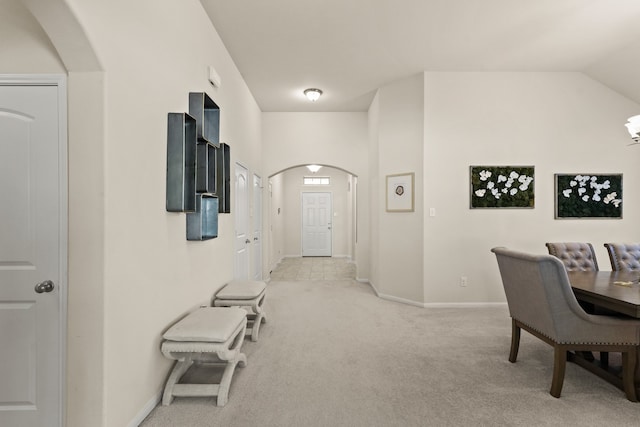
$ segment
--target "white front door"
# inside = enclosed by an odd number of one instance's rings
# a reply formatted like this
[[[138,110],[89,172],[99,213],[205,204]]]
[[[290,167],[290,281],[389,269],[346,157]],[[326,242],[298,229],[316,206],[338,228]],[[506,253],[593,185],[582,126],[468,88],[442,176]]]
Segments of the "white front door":
[[[247,280],[249,277],[249,249],[251,245],[249,226],[249,214],[248,210],[249,204],[249,198],[248,175],[247,169],[238,163],[235,163],[235,206],[235,247],[234,278],[240,280]]]
[[[253,240],[253,260],[254,265],[253,269],[254,275],[253,280],[262,280],[262,182],[261,177],[254,174],[253,179]]]
[[[332,256],[332,202],[331,193],[325,192],[302,192],[302,256]]]
[[[62,424],[62,385],[63,305],[66,283],[66,177],[66,154],[65,128],[61,116],[60,100],[64,95],[59,86],[64,83],[17,85],[7,83],[0,75],[0,426],[58,426]]]

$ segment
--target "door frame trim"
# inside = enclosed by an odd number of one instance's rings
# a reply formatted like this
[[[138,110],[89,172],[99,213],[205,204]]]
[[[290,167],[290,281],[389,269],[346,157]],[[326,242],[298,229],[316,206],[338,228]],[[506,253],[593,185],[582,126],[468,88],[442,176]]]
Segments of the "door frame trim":
[[[246,171],[247,177],[247,198],[246,202],[247,204],[246,208],[247,224],[244,225],[247,227],[247,233],[252,233],[251,214],[251,200],[252,194],[250,193],[251,189],[250,182],[251,171],[246,165],[246,164],[239,160],[235,160],[233,163],[234,164],[233,177],[234,181],[233,190],[235,194],[234,201],[234,217],[233,221],[234,225],[234,256],[233,275],[235,279],[237,279],[236,275],[237,263],[237,253],[238,255],[236,244],[237,235],[238,217],[237,217],[239,209],[237,204],[239,199],[237,192],[237,166],[241,167]],[[252,251],[251,243],[247,249],[248,255],[247,254],[248,269],[246,272],[247,281],[251,279],[251,260],[250,255]]]
[[[260,247],[260,262],[259,271],[254,271],[254,276],[259,275],[259,280],[263,280],[264,274],[264,247],[263,243],[264,237],[264,192],[263,194],[264,184],[262,177],[254,171],[252,172],[253,180],[253,184],[252,189],[253,193],[251,199],[252,205],[250,210],[253,212],[254,219],[253,224],[255,224],[256,217],[258,217],[258,221],[260,225],[260,239],[259,243]],[[260,199],[260,212],[256,212],[258,207],[256,205],[255,207],[256,197],[259,193]],[[255,185],[256,177],[260,182],[257,192]],[[255,262],[256,255],[254,252],[253,257]],[[256,231],[252,230],[252,234]]]
[[[67,330],[68,262],[68,166],[67,91],[67,76],[63,74],[0,74],[0,85],[7,86],[56,86],[58,95],[58,159],[59,213],[59,280],[58,284],[59,298],[59,323],[60,327],[58,336],[59,350],[58,388],[60,393],[58,426],[63,426],[66,415],[66,354]]]

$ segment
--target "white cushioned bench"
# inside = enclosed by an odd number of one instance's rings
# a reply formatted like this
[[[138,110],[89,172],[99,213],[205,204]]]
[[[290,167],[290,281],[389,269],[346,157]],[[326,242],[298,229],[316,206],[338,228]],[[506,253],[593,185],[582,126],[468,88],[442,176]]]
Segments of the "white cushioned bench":
[[[240,352],[247,326],[246,311],[239,308],[225,308],[205,307],[197,309],[175,324],[163,334],[164,341],[161,346],[161,350],[164,356],[177,361],[166,382],[162,400],[162,405],[169,405],[175,396],[217,396],[217,406],[224,406],[227,402],[231,380],[236,366],[245,367],[247,362],[246,355]],[[191,384],[177,383],[194,362],[206,363],[210,366],[224,366],[224,371],[219,384]]]
[[[266,293],[266,283],[263,281],[237,280],[233,280],[226,285],[216,293],[213,303],[214,307],[246,307],[248,324],[247,334],[251,333],[251,340],[255,342],[258,338],[260,325],[266,322],[266,314],[263,309]]]

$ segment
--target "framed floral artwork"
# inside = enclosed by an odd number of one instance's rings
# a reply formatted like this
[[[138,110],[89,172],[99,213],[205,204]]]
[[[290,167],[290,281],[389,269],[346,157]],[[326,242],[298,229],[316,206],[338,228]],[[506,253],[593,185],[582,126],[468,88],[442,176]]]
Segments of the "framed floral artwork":
[[[414,173],[403,173],[405,174],[386,175],[386,212],[414,212]]]
[[[534,166],[470,166],[470,173],[471,192],[470,203],[470,208],[534,208],[535,195],[534,190]]]
[[[555,219],[572,218],[577,219],[584,218],[607,218],[622,219],[622,174],[555,174]]]

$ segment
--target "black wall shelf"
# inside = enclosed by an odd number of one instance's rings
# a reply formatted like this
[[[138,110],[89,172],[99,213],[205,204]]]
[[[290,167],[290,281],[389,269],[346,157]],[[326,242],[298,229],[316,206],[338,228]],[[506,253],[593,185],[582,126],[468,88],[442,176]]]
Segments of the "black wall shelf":
[[[189,95],[189,114],[195,118],[197,122],[197,134],[198,140],[210,143],[217,147],[219,146],[220,122],[220,109],[216,103],[204,92],[191,92]]]
[[[224,143],[221,143],[217,155],[217,194],[220,199],[219,210],[220,213],[231,213],[230,204],[230,146]]]
[[[197,144],[197,163],[196,186],[196,191],[202,193],[211,193],[217,196],[217,182],[216,178],[217,168],[217,153],[219,149],[209,143],[203,143],[201,142]]]
[[[196,130],[196,119],[185,113],[168,113],[167,147],[167,171],[166,194],[166,210],[172,212],[193,212],[196,208],[196,149],[197,145]]]
[[[187,213],[187,240],[194,241],[206,240],[218,237],[218,198],[208,194],[199,194],[196,200],[197,211],[192,213]]]

